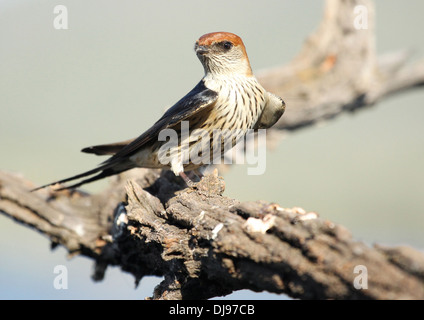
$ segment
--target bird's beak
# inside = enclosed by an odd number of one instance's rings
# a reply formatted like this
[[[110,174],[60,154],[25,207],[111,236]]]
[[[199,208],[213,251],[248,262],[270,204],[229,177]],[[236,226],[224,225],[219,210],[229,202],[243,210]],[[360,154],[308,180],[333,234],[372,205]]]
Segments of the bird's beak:
[[[195,49],[196,54],[201,55],[203,55],[209,52],[208,48],[206,46],[198,45],[196,42]]]

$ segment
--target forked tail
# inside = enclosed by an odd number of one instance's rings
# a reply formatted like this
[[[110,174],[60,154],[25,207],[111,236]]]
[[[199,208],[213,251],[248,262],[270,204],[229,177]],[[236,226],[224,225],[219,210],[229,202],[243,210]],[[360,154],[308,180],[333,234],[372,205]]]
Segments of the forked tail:
[[[117,170],[115,166],[111,166],[110,164],[106,164],[99,167],[82,173],[71,177],[50,183],[36,188],[31,190],[31,192],[39,190],[49,186],[57,184],[62,184],[71,181],[79,179],[90,176],[93,176],[76,183],[69,186],[65,186],[55,190],[58,191],[67,189],[76,188],[84,184],[98,180],[109,176],[114,175],[127,170],[131,168],[121,168]],[[97,173],[97,175],[93,175]]]

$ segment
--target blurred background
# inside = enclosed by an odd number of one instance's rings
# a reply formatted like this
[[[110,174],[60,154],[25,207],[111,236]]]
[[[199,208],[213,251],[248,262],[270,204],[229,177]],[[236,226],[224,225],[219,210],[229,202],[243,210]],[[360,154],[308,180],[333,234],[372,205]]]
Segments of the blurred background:
[[[19,173],[39,185],[90,169],[104,159],[80,153],[81,148],[91,145],[124,140],[138,136],[162,115],[163,111],[187,93],[203,77],[203,68],[193,52],[194,40],[206,33],[216,31],[230,31],[243,37],[254,71],[287,63],[296,55],[305,39],[317,26],[321,18],[324,2],[313,0],[287,1],[268,0],[256,1],[180,1],[160,0],[156,1],[64,0],[59,2],[47,0],[0,0],[0,169]],[[424,249],[423,187],[424,139],[424,90],[415,90],[391,97],[370,109],[340,117],[322,126],[301,130],[289,135],[273,150],[268,152],[266,173],[259,176],[247,176],[247,166],[237,164],[224,174],[227,196],[241,200],[264,200],[278,203],[284,207],[299,206],[319,213],[321,217],[346,226],[358,241],[394,245],[406,244],[419,249]],[[0,214],[0,299],[144,299],[162,279],[146,276],[135,290],[133,277],[115,268],[109,268],[103,281],[98,283],[91,280],[92,260],[80,257],[69,259],[63,247],[50,251],[48,238]],[[424,1],[385,0],[376,2],[376,37],[379,54],[404,48],[412,49],[416,57],[424,57],[424,42],[422,38]],[[53,9],[58,3],[68,8],[69,30],[53,29]],[[285,299],[285,296],[243,290],[224,297],[234,299]],[[68,290],[56,290],[53,285],[55,265],[65,265],[68,271]],[[108,183],[103,181],[83,188],[93,193],[100,190]]]

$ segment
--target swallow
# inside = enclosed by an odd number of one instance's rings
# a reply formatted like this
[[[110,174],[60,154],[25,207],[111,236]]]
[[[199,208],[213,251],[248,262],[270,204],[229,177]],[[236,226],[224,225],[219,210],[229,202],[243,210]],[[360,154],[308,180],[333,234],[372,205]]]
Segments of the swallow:
[[[215,130],[237,130],[238,134],[235,140],[239,140],[249,129],[264,129],[269,128],[277,122],[283,114],[285,109],[285,103],[281,98],[265,90],[259,83],[253,74],[244,44],[240,37],[232,33],[226,32],[215,32],[203,35],[195,42],[195,51],[204,68],[205,75],[194,88],[165,112],[161,118],[137,138],[116,143],[91,146],[80,151],[97,155],[111,155],[108,159],[95,168],[77,175],[41,186],[32,191],[38,190],[52,185],[61,184],[76,180],[81,180],[73,184],[56,189],[60,190],[80,187],[84,184],[108,177],[136,167],[171,169],[176,176],[181,176],[188,186],[194,186],[193,182],[189,179],[185,172],[197,169],[204,164],[194,163],[182,153],[184,140],[180,133],[184,122],[188,123],[190,132],[196,129],[203,129],[210,137]],[[160,133],[167,129],[175,130],[178,134],[178,141],[168,153],[172,157],[168,163],[163,163],[160,158],[160,152],[166,142],[159,139]],[[186,142],[189,148],[196,147],[196,142]]]

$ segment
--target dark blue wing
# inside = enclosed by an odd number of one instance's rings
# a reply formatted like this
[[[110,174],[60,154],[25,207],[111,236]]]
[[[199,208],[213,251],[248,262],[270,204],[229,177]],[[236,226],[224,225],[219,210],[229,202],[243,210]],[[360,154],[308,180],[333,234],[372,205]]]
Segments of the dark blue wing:
[[[113,156],[104,162],[104,164],[110,164],[118,161],[124,157],[130,156],[136,152],[147,143],[154,139],[158,139],[158,135],[161,130],[172,127],[173,126],[188,118],[194,114],[212,105],[217,99],[218,93],[206,87],[202,79],[191,91],[165,112],[165,114],[148,130],[120,150]]]
[[[92,177],[81,181],[70,186],[61,188],[59,190],[78,187],[86,183],[98,180],[118,173],[130,169],[135,166],[128,161],[127,157],[135,153],[147,143],[157,139],[161,130],[171,127],[188,118],[194,114],[211,106],[215,103],[218,95],[216,92],[207,88],[202,80],[198,85],[172,107],[149,129],[136,139],[112,144],[89,147],[81,150],[85,152],[99,154],[109,154],[116,152],[113,156],[104,162],[98,167],[83,173],[65,179],[50,183],[35,189],[33,191],[52,185],[59,183],[63,183],[90,176]],[[99,174],[93,176],[95,173]]]
[[[165,120],[168,127],[172,126],[178,123],[194,114],[215,102],[218,96],[217,92],[207,88],[204,84],[204,81],[202,80],[185,96],[181,99],[174,105],[166,111],[164,115],[157,121],[159,122]]]

